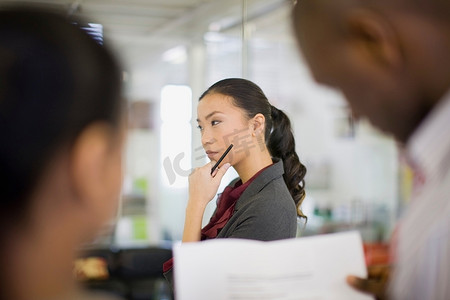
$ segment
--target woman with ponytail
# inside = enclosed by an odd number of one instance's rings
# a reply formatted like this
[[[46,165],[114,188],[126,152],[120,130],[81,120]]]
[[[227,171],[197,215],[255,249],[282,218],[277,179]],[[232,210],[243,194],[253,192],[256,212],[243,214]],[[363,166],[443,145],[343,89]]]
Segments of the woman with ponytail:
[[[305,196],[304,183],[306,168],[301,163],[295,151],[295,143],[290,122],[287,116],[280,110],[271,105],[261,89],[251,81],[236,78],[222,80],[211,86],[200,98],[198,109],[198,126],[201,132],[202,145],[211,162],[193,172],[189,179],[189,195],[183,237],[183,242],[192,242],[215,238],[240,238],[267,241],[296,237],[297,217],[306,218],[301,209],[301,204]],[[214,197],[224,174],[230,166],[234,167],[240,177],[231,182],[218,197],[216,210],[206,227],[201,228],[205,207]],[[218,170],[211,174],[211,168],[230,144],[235,145],[219,166]],[[164,264],[165,276],[171,281],[172,259]]]

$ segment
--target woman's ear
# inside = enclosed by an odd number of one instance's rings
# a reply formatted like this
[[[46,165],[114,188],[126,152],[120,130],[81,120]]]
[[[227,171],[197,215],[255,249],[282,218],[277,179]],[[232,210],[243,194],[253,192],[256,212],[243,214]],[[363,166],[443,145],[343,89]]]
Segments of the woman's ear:
[[[348,46],[353,48],[353,53],[362,58],[367,63],[377,63],[379,67],[398,68],[402,66],[403,62],[403,57],[399,40],[394,28],[388,19],[377,13],[367,9],[359,8],[349,12],[345,18],[345,29],[348,35]]]
[[[263,114],[259,113],[252,118],[251,123],[252,134],[253,136],[264,135],[265,125],[265,118]]]

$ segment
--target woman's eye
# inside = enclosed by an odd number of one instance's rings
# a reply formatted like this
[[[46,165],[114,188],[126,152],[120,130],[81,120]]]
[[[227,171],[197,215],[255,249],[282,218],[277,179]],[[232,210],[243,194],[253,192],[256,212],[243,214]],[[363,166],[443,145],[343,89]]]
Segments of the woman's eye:
[[[197,127],[201,132],[203,130],[202,126],[198,125]]]
[[[211,125],[214,126],[219,124],[221,122],[219,121],[211,121]]]

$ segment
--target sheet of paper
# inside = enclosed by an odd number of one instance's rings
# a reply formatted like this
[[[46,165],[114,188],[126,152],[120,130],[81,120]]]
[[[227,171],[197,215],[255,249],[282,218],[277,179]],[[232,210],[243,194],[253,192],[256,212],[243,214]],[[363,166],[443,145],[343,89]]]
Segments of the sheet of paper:
[[[346,284],[346,276],[350,274],[365,277],[366,270],[361,238],[358,231],[268,242],[237,239],[217,239],[203,242],[179,244],[174,247],[174,263],[176,296],[177,300],[302,300],[365,300],[374,298],[355,291]]]

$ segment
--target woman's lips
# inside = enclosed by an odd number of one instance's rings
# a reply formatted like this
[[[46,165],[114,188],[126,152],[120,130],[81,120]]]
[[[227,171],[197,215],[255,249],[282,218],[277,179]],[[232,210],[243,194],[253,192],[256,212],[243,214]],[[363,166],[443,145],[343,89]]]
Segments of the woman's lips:
[[[214,156],[218,154],[218,152],[210,151],[206,151],[207,156],[212,160],[214,157]]]

